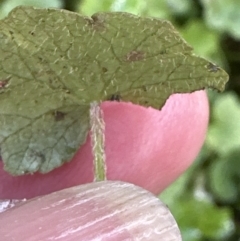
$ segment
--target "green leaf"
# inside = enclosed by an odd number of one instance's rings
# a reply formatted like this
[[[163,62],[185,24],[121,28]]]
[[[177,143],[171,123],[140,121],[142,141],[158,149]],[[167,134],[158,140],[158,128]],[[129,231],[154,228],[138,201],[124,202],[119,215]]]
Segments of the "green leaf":
[[[60,0],[50,0],[52,1],[46,0],[37,1],[35,0],[4,0],[1,5],[1,0],[0,2],[1,6],[0,7],[0,18],[6,17],[8,13],[14,8],[20,5],[28,6],[43,7],[48,7],[48,8],[52,7],[57,8],[61,8],[62,6],[62,1]]]
[[[232,215],[231,214],[230,209],[223,207],[219,207],[215,206],[209,201],[198,200],[190,196],[186,197],[176,201],[175,205],[169,207],[176,220],[178,224],[184,240],[188,241],[192,240],[197,241],[209,239],[220,240],[225,240],[232,233],[233,229]]]
[[[185,0],[177,0],[179,1],[171,0],[164,0],[168,3],[167,4],[174,15],[187,15],[188,13],[193,11],[194,9],[194,5],[191,1]]]
[[[240,1],[232,0],[216,0],[212,1],[206,0],[201,0],[204,8],[205,10],[205,20],[209,26],[221,31],[230,33],[234,38],[240,39],[240,33],[239,29],[240,21]]]
[[[239,159],[240,153],[239,148],[236,148],[236,150],[230,152],[225,155],[222,156],[213,162],[210,167],[208,182],[213,194],[216,198],[222,202],[232,203],[236,203],[239,199],[239,193],[240,189],[239,185],[240,177],[240,164]]]
[[[195,46],[195,53],[205,57],[211,58],[218,53],[218,55],[220,51],[219,44],[220,40],[220,36],[215,32],[214,33],[211,29],[210,31],[203,22],[204,21],[196,20],[192,20],[187,23],[181,31],[182,36],[191,44]],[[202,36],[204,36],[204,41],[202,41]]]
[[[238,97],[232,93],[227,93],[218,97],[215,101],[212,110],[212,122],[209,129],[206,142],[207,142],[207,145],[220,155],[224,155],[235,149],[239,148],[240,142],[240,121],[239,123],[240,115],[240,107]]]
[[[79,11],[87,15],[91,15],[95,13],[97,11],[107,11],[111,10],[112,4],[113,6],[116,1],[112,0],[103,0],[99,1],[93,0],[82,0],[79,5]]]
[[[47,9],[38,9],[30,7],[18,7],[0,22],[0,133],[1,153],[5,170],[15,175],[39,171],[43,173],[50,171],[72,158],[78,148],[84,143],[89,127],[89,113],[90,103],[94,101],[100,102],[116,96],[123,101],[130,101],[134,103],[159,109],[163,106],[167,98],[173,93],[185,93],[210,87],[223,91],[228,76],[223,70],[204,59],[192,54],[192,49],[179,35],[168,21],[151,18],[145,18],[125,13],[97,13],[91,18],[63,10]]]
[[[157,17],[165,19],[167,19],[171,18],[170,14],[170,10],[166,1],[152,0],[148,0],[146,3],[146,0],[103,0],[99,1],[93,0],[83,0],[81,4],[79,6],[79,11],[84,14],[89,15],[91,15],[97,11],[113,11],[126,12],[134,14],[138,14],[142,16],[148,16]]]

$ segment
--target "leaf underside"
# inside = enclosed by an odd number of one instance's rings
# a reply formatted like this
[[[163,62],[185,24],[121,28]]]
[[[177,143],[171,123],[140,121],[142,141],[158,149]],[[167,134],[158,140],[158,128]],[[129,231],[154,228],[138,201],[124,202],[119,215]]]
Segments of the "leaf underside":
[[[37,172],[46,173],[70,160],[79,148],[85,141],[89,128],[89,110],[91,102],[109,100],[116,96],[122,100],[145,106],[150,106],[158,109],[162,107],[169,96],[174,93],[187,93],[206,88],[212,88],[222,91],[229,76],[220,68],[206,60],[194,55],[191,48],[179,35],[168,21],[151,18],[145,18],[126,13],[97,13],[90,18],[74,13],[63,10],[49,9],[38,9],[31,7],[17,7],[4,19],[0,21],[0,136],[1,154],[5,170],[14,175]]]

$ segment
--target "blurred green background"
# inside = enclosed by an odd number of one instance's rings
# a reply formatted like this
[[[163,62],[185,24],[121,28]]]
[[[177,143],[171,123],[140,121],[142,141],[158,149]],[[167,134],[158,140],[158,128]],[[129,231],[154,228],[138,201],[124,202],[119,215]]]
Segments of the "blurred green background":
[[[211,108],[211,115],[208,133],[204,146],[193,166],[159,197],[167,204],[178,222],[184,241],[240,241],[240,122],[240,104],[239,100],[240,90],[240,0],[234,0],[0,0],[0,18],[4,17],[12,8],[18,5],[29,5],[41,7],[50,7],[63,8],[81,13],[86,15],[90,15],[98,11],[124,11],[147,16],[151,16],[168,19],[172,22],[189,44],[193,46],[196,54],[205,57],[223,67],[230,75],[230,80],[224,94],[209,91],[209,96]]]

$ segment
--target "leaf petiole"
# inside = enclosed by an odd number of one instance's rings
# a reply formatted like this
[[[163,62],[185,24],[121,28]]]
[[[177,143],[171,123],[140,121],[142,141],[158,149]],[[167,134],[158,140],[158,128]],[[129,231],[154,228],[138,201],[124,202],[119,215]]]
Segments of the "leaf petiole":
[[[90,117],[91,133],[91,137],[92,149],[94,160],[93,158],[94,174],[94,181],[102,181],[107,179],[106,176],[107,167],[106,166],[105,145],[105,125],[103,117],[103,113],[98,102],[92,102],[90,105]]]

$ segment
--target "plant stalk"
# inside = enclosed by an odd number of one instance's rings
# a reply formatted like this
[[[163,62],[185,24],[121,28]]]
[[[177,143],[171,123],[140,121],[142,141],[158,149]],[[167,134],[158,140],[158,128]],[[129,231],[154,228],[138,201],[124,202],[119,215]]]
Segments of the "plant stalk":
[[[91,139],[92,149],[94,160],[93,158],[94,164],[93,162],[94,170],[94,181],[102,181],[106,180],[106,173],[107,169],[106,165],[105,146],[105,125],[103,117],[103,113],[98,102],[92,102],[90,106],[90,115],[91,135]]]

